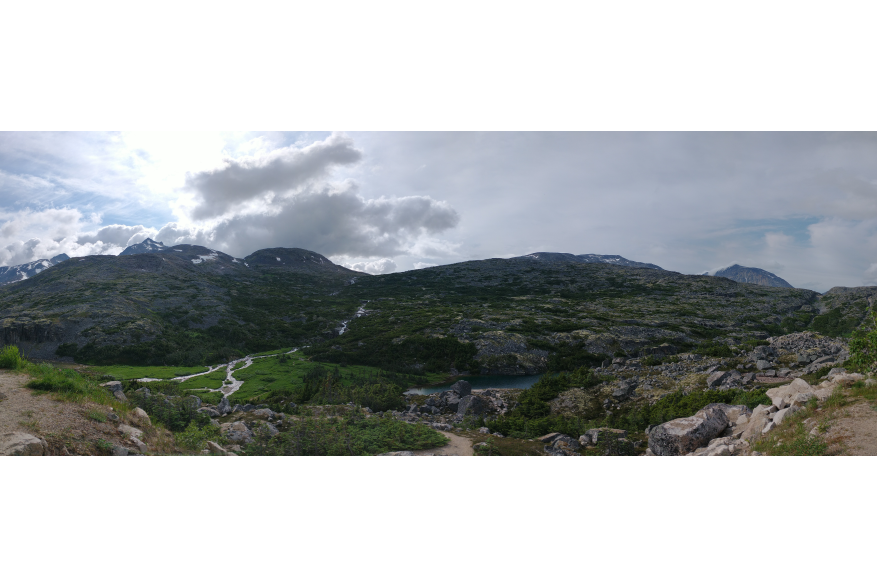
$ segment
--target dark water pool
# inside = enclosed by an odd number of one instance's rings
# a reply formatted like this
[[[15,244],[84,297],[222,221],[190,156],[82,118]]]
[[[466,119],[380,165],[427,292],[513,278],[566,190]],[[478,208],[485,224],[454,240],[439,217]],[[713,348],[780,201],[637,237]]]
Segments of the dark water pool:
[[[474,375],[457,378],[455,381],[460,379],[470,382],[472,389],[505,388],[528,389],[534,385],[542,375],[538,374],[536,375]],[[430,394],[450,389],[452,382],[443,385],[419,388],[411,388],[405,393],[412,394]]]

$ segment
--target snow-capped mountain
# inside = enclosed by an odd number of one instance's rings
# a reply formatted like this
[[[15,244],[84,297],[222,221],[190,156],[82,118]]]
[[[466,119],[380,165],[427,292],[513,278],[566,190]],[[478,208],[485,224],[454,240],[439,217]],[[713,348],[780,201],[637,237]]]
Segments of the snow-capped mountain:
[[[21,281],[37,274],[63,261],[70,259],[67,255],[62,253],[50,259],[42,259],[19,265],[0,267],[0,285]]]
[[[632,261],[618,255],[608,255],[586,254],[575,255],[568,253],[538,252],[523,256],[523,258],[530,258],[545,262],[568,261],[583,263],[605,263],[622,266],[663,270],[664,269],[654,264]]]
[[[792,288],[795,287],[781,278],[774,274],[759,268],[747,267],[741,266],[737,264],[705,272],[701,275],[707,275],[721,277],[725,277],[741,283],[750,283],[775,287]]]
[[[165,246],[162,242],[158,242],[146,237],[145,240],[137,244],[129,246],[118,255],[129,255],[147,253],[154,253],[169,249],[170,247]]]

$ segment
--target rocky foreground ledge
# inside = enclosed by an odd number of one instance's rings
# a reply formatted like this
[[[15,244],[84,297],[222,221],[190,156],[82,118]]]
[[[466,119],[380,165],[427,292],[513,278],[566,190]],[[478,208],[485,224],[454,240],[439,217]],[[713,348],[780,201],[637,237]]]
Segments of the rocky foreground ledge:
[[[848,373],[842,368],[834,368],[826,380],[813,387],[799,377],[788,384],[768,390],[766,394],[773,402],[769,405],[759,405],[752,411],[745,405],[709,404],[692,416],[673,420],[647,429],[648,443],[647,456],[760,456],[759,452],[752,450],[751,444],[768,434],[789,416],[799,411],[810,402],[822,403],[834,393],[840,384],[865,379],[861,373]],[[546,443],[546,453],[556,456],[574,456],[582,447],[598,445],[599,435],[610,436],[615,443],[629,443],[623,430],[601,428],[588,431],[577,440],[558,433],[548,434],[539,439]],[[818,434],[816,422],[806,422],[811,436]]]

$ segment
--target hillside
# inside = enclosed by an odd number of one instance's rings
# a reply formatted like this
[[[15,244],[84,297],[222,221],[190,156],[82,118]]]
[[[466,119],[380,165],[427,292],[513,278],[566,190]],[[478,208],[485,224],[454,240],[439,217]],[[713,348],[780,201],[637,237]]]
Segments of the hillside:
[[[4,344],[18,344],[26,355],[36,358],[74,357],[82,362],[118,362],[172,364],[202,364],[307,339],[330,330],[355,311],[355,302],[330,295],[359,273],[335,265],[327,260],[302,267],[294,265],[262,266],[260,251],[248,257],[253,263],[199,246],[183,245],[159,253],[81,257],[50,268],[33,277],[0,289],[0,319]],[[289,255],[301,257],[296,249],[289,249]]]
[[[4,344],[17,344],[32,358],[70,357],[89,363],[196,365],[212,364],[271,348],[308,345],[307,353],[322,360],[371,366],[410,374],[470,372],[489,374],[536,374],[570,361],[596,362],[616,356],[668,355],[705,345],[732,345],[809,328],[835,337],[849,332],[865,318],[873,288],[836,288],[824,296],[812,291],[741,283],[720,277],[684,275],[666,270],[583,261],[575,256],[525,257],[466,262],[374,277],[347,269],[310,250],[277,248],[260,250],[242,259],[197,245],[177,245],[146,253],[78,258],[50,268],[29,279],[0,288],[0,316]]]

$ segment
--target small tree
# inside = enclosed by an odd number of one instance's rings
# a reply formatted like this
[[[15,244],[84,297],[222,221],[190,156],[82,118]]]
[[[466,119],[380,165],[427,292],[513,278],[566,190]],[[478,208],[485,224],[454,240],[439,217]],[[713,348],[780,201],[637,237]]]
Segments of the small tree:
[[[872,309],[869,316],[853,333],[850,340],[850,357],[848,365],[857,370],[861,371],[872,370],[877,362],[877,313]]]

